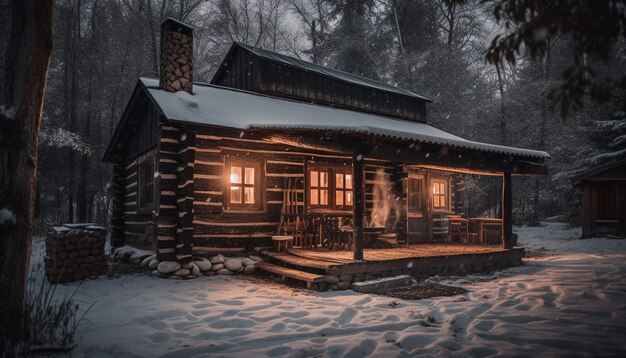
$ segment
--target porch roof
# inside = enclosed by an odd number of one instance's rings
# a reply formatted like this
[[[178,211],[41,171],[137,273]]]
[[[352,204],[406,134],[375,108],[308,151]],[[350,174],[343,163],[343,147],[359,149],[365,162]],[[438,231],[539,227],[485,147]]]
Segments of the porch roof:
[[[457,148],[529,158],[545,159],[550,157],[547,152],[527,149],[503,146],[467,140],[436,128],[426,123],[413,122],[365,113],[294,101],[213,85],[195,83],[193,96],[183,91],[174,93],[160,90],[156,79],[142,78],[140,80],[168,120],[246,130],[255,129],[290,129],[345,132],[429,144],[441,145]]]

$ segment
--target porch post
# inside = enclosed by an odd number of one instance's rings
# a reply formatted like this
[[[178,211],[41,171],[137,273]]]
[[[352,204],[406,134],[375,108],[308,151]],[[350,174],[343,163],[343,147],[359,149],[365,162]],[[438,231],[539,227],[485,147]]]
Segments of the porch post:
[[[365,202],[364,197],[364,183],[363,146],[357,144],[353,151],[352,163],[353,169],[353,188],[354,194],[353,217],[353,260],[363,260],[363,227],[364,205]]]
[[[513,248],[512,235],[513,234],[512,227],[512,178],[510,169],[506,169],[503,174],[503,179],[502,212],[502,244],[505,249],[509,249]]]

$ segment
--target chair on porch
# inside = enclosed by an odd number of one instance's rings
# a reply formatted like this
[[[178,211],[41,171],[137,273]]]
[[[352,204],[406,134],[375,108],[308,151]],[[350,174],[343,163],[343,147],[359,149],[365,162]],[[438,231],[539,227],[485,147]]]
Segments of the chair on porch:
[[[345,219],[337,217],[323,217],[321,223],[323,241],[323,245],[330,250],[337,249],[352,249],[352,224],[345,222]]]
[[[457,240],[462,243],[465,244],[475,243],[475,241],[477,234],[470,232],[469,227],[469,220],[458,215],[448,215],[448,241],[453,242]]]
[[[298,194],[297,187],[292,180],[287,180],[286,189],[283,190],[283,204],[281,208],[281,214],[278,229],[277,237],[292,237],[291,244],[294,246],[307,246],[305,241],[307,241],[307,221],[303,214],[304,210],[302,203],[298,201]]]

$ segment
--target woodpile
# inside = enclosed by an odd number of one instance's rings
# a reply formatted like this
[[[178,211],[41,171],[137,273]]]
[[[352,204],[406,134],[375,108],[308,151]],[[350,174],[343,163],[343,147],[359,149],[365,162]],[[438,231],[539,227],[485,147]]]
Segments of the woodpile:
[[[161,49],[160,82],[160,88],[170,92],[185,91],[192,94],[193,66],[193,44],[192,29],[171,19],[168,19],[163,23],[161,31]]]
[[[49,228],[46,239],[46,255],[45,262],[46,274],[49,280],[55,283],[75,281],[106,274],[108,269],[107,258],[104,248],[106,239],[106,229],[92,224],[66,224],[62,226]]]

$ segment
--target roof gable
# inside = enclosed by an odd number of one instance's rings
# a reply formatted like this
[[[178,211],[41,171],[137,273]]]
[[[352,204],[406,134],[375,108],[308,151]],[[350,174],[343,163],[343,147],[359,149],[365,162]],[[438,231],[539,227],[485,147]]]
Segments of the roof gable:
[[[234,42],[233,46],[238,46],[252,53],[261,58],[274,62],[280,63],[305,71],[312,72],[345,82],[382,91],[403,95],[429,102],[433,100],[406,89],[379,82],[369,78],[328,67],[305,61],[300,59],[275,52],[251,46],[238,42]]]
[[[266,94],[306,102],[376,114],[415,121],[426,122],[426,103],[433,101],[411,91],[338,70],[311,63],[289,56],[235,42],[230,49],[212,80],[212,84]]]

